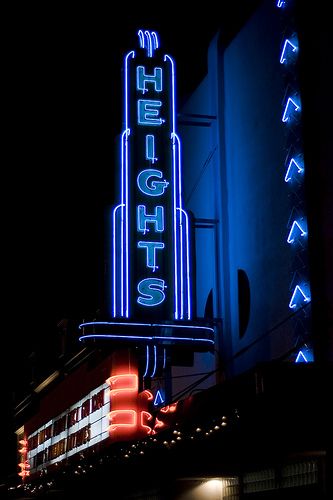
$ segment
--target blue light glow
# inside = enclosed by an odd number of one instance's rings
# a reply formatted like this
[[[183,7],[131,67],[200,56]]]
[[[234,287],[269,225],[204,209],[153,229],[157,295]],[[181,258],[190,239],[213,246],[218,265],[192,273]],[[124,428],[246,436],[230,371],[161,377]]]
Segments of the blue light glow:
[[[153,41],[153,45],[154,49],[158,49],[159,47],[159,42],[158,37],[156,33],[156,32],[152,31],[154,32],[151,32],[151,34]]]
[[[165,399],[160,389],[156,392],[155,398],[153,404],[155,406],[157,406],[163,404],[165,401]]]
[[[163,173],[161,171],[154,169],[145,169],[147,170],[142,170],[139,174],[137,178],[137,184],[141,192],[149,196],[159,196],[163,195],[165,190],[169,184],[166,180],[160,181],[152,180],[149,186],[148,182],[151,178],[156,177],[161,179],[163,177]]]
[[[135,52],[131,51],[126,55],[124,60],[125,72],[125,129],[122,134],[121,147],[121,240],[120,249],[121,253],[120,274],[120,289],[121,299],[120,316],[124,317],[129,317],[129,266],[128,243],[129,242],[128,213],[128,138],[130,134],[130,129],[128,128],[129,116],[128,87],[128,69],[129,59],[135,59]],[[114,273],[113,280],[114,289],[116,290],[116,274]],[[116,306],[113,312],[113,316],[116,317],[119,311]],[[115,234],[116,231],[116,226],[114,225],[113,230]]]
[[[146,214],[146,205],[138,205],[137,210],[137,230],[145,234],[150,231],[147,227],[147,223],[151,223],[154,224],[154,228],[155,232],[164,232],[164,210],[163,206],[155,206],[155,214]]]
[[[144,379],[147,375],[149,366],[149,346],[147,343],[146,348],[146,364],[145,371],[143,375],[143,377]]]
[[[154,347],[154,364],[153,371],[151,375],[152,379],[155,375],[157,366],[157,349],[156,345],[152,346]]]
[[[284,43],[280,58],[280,63],[283,64],[286,62],[287,62],[288,53],[291,49],[293,53],[297,52],[298,48],[295,44],[294,44],[288,39],[286,39]]]
[[[297,307],[297,305],[300,301],[305,302],[305,303],[310,302],[311,298],[310,296],[306,294],[304,290],[300,287],[302,286],[297,285],[295,288],[293,293],[288,307],[293,309]]]
[[[172,130],[171,134],[173,157],[173,196],[174,230],[174,265],[175,287],[175,298],[174,315],[175,319],[191,319],[191,315],[190,298],[189,262],[183,263],[185,256],[189,255],[189,242],[188,223],[186,222],[185,235],[182,226],[182,216],[183,212],[182,203],[181,180],[182,179],[181,168],[181,144],[175,128],[175,111],[176,107],[175,96],[175,67],[173,59],[169,56],[165,55],[163,60],[169,61],[171,65],[172,83],[172,94],[171,98],[172,106]],[[184,269],[186,274],[185,281],[189,285],[184,287]],[[184,253],[184,244],[186,250]],[[185,302],[187,311],[185,311]],[[179,264],[178,259],[181,261]]]
[[[277,0],[276,6],[279,8],[283,8],[285,6],[286,0]]]
[[[306,224],[304,220],[301,226],[301,223],[295,220],[293,223],[287,239],[288,244],[289,243],[293,243],[298,236],[303,237],[307,235],[307,231],[304,228]]]
[[[112,216],[113,228],[113,281],[113,304],[112,309],[113,313],[113,317],[115,317],[116,313],[117,306],[116,305],[116,288],[117,284],[116,267],[116,229],[115,231],[116,225],[116,214],[118,210],[123,205],[119,204],[114,208]]]
[[[293,173],[297,168],[297,173],[299,174],[304,172],[304,168],[300,165],[300,161],[298,159],[297,163],[296,160],[293,158],[291,158],[288,167],[285,177],[285,182],[289,182],[292,179]]]
[[[139,30],[138,33],[139,38],[140,48],[144,48],[145,44],[144,39],[144,35],[142,30]]]
[[[147,53],[148,57],[152,57],[153,51],[151,36],[150,32],[146,30],[145,33],[146,38],[147,42]]]
[[[157,92],[162,92],[163,89],[162,82],[163,81],[162,76],[163,75],[162,68],[158,67],[154,68],[154,75],[146,75],[144,66],[137,66],[137,90],[141,90],[143,95],[145,93],[149,90],[146,86],[146,82],[149,84],[153,84],[154,90]]]
[[[150,32],[146,30],[144,32],[140,29],[138,32],[139,40],[140,44],[140,48],[146,48],[147,52],[147,57],[153,57],[154,51],[155,50],[159,48],[159,44],[158,37],[155,31],[151,32]]]
[[[286,104],[283,115],[282,120],[282,122],[286,122],[290,120],[291,115],[300,110],[300,104],[297,104],[296,102],[296,98],[293,99],[289,97]]]

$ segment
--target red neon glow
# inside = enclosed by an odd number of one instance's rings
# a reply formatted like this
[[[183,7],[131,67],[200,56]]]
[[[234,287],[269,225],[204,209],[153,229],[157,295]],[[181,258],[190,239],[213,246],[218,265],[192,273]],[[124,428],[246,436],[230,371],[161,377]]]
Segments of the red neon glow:
[[[114,353],[112,359],[112,368],[111,375],[106,381],[110,388],[110,409],[112,410],[109,414],[109,434],[112,441],[131,439],[139,439],[145,436],[155,434],[157,429],[163,428],[166,424],[160,419],[155,420],[150,412],[150,407],[153,403],[154,395],[151,390],[146,389],[139,393],[139,383],[137,362],[136,357],[133,357],[130,350],[119,350]],[[172,404],[164,409],[164,413],[173,413],[176,409],[176,404]]]
[[[119,393],[124,391],[129,392],[138,392],[138,375],[131,373],[127,373],[121,374],[110,376],[106,381],[111,387],[110,392],[110,397],[115,396]]]
[[[26,477],[30,475],[30,471],[28,470],[30,467],[29,461],[27,460],[27,456],[28,446],[27,448],[28,442],[25,438],[18,441],[18,444],[22,446],[18,451],[20,455],[20,460],[21,460],[18,466],[22,470],[17,474],[22,478],[23,482],[25,478]]]
[[[30,471],[24,470],[23,470],[17,474],[23,478],[23,479],[28,476],[30,475]]]
[[[18,464],[19,467],[23,469],[30,468],[30,465],[27,460],[24,462],[22,462]]]
[[[145,396],[147,399],[149,401],[153,399],[153,395],[152,392],[146,389],[147,390],[142,391],[140,394],[140,396]]]
[[[177,407],[177,402],[176,402],[172,404],[162,408],[159,410],[163,413],[172,413],[176,411]]]
[[[134,410],[127,409],[125,410],[114,410],[109,413],[109,418],[111,423],[109,427],[110,432],[120,428],[134,428],[137,424],[137,412]]]
[[[145,423],[145,419],[147,423],[148,422],[152,420],[152,416],[149,412],[145,411],[141,411],[141,425],[142,429],[144,429],[148,435],[151,434],[155,434],[155,432],[150,426]]]
[[[167,425],[164,422],[160,420],[156,417],[155,422],[154,429],[159,429],[164,427]]]

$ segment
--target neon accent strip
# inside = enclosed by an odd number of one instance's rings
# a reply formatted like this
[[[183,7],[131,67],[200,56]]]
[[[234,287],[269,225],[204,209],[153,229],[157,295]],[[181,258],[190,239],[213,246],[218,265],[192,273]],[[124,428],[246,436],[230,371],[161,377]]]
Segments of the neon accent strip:
[[[147,343],[146,348],[146,366],[145,371],[143,375],[143,379],[144,378],[147,376],[149,365],[149,346]]]
[[[152,33],[151,31],[151,35],[153,39],[153,41],[154,49],[158,49],[159,47],[159,43],[157,33],[153,31]]]
[[[144,48],[145,43],[144,42],[144,36],[142,31],[141,28],[138,32],[139,40],[140,44],[140,48]]]
[[[163,352],[163,369],[165,369],[166,365],[166,350],[164,347]]]
[[[138,326],[157,327],[170,328],[193,329],[201,329],[213,332],[215,331],[212,327],[192,325],[188,325],[166,324],[144,323],[139,323],[131,322],[127,323],[123,322],[87,322],[79,325],[80,330],[86,326],[105,325],[105,326],[109,325],[128,326]]]
[[[120,427],[127,427],[125,428],[131,427],[135,427],[137,424],[137,412],[134,410],[126,409],[128,410],[114,410],[109,413],[109,418],[110,422],[113,422],[116,418],[120,416],[122,420],[125,416],[125,421],[127,416],[131,422],[127,422],[111,423],[109,427],[109,431],[111,432],[115,430]]]
[[[127,139],[130,133],[129,129],[127,129],[122,133],[121,148],[122,174],[121,187],[121,260],[121,285],[120,289],[121,293],[121,316],[129,317],[124,313],[125,305],[128,310],[128,298],[129,294],[128,277],[128,205],[127,201],[128,197],[128,140]],[[124,174],[124,164],[125,166],[125,177]],[[124,209],[125,211],[125,217],[124,214]],[[125,232],[124,229],[124,224],[125,226]]]
[[[307,235],[307,233],[296,220],[293,223],[287,239],[288,244],[289,243],[293,243],[297,234],[300,230],[300,236],[303,237]],[[296,236],[295,234],[296,232]]]
[[[303,352],[301,351],[303,350],[300,350],[296,358],[295,363],[304,362],[308,363],[308,361]]]
[[[113,232],[113,317],[117,316],[116,315],[116,308],[117,310],[116,301],[116,284],[117,280],[116,269],[116,213],[119,208],[123,206],[124,205],[120,204],[119,205],[115,207],[112,214]]]
[[[129,256],[128,252],[129,232],[128,211],[129,213],[128,182],[128,137],[130,134],[130,129],[128,128],[129,114],[128,89],[128,69],[129,59],[135,57],[135,52],[131,50],[125,57],[125,130],[122,135],[122,141],[121,145],[122,149],[121,158],[122,163],[121,182],[121,198],[122,210],[121,233],[121,283],[121,294],[122,299],[121,310],[121,316],[129,317]],[[125,235],[124,232],[124,225],[125,227]]]
[[[292,166],[296,166],[297,170],[297,173],[302,173],[304,170],[296,161],[294,158],[292,158],[289,163],[287,171],[285,177],[285,182],[289,182],[292,179],[291,170],[294,167]]]
[[[175,111],[176,107],[175,98],[175,86],[174,81],[175,83],[175,77],[174,62],[172,58],[168,55],[164,55],[164,61],[170,60],[172,71],[172,84],[171,89],[172,115],[172,126],[171,128],[173,133],[175,133]]]
[[[152,42],[150,32],[146,30],[145,33],[145,34],[147,41],[147,45],[148,45],[147,49],[147,53],[148,57],[152,57]]]
[[[186,232],[185,231],[186,239],[186,271],[187,293],[187,319],[191,320],[192,313],[191,309],[190,292],[190,266],[189,245],[189,226],[188,215],[182,208],[181,210],[182,214],[185,216]]]
[[[175,128],[175,80],[174,61],[170,56],[166,55],[164,57],[164,61],[169,61],[171,65],[171,76],[172,80],[171,89],[172,116],[171,135],[172,145],[173,171],[173,220],[174,228],[173,226],[174,238],[174,268],[175,290],[174,315],[175,319],[179,319],[178,300],[178,281],[179,277],[177,256],[178,252],[177,212],[177,186],[176,179],[177,181],[176,162],[175,139],[176,135]]]
[[[149,426],[144,423],[144,418],[146,418],[148,422],[152,420],[153,417],[152,416],[149,412],[145,411],[141,411],[140,415],[141,427],[147,430],[147,434],[155,434],[156,432]]]
[[[299,285],[298,284],[295,288],[293,293],[289,304],[289,308],[296,308],[296,302],[294,302],[295,297],[298,291],[302,296],[304,302],[309,302],[310,300],[310,296],[307,296]]]
[[[285,64],[283,63],[286,62],[287,58],[285,56],[286,51],[289,49],[289,45],[294,53],[295,52],[296,52],[298,48],[297,46],[292,43],[289,39],[286,39],[281,53],[280,62],[281,64]]]
[[[291,107],[295,108],[293,110],[296,112],[300,110],[300,105],[297,104],[293,99],[289,97],[286,104],[282,119],[282,122],[287,122],[289,119],[291,112],[292,111],[288,112],[288,110]]]
[[[157,348],[155,344],[154,347],[154,364],[153,371],[151,375],[152,379],[155,375],[157,366]]]
[[[175,291],[175,305],[174,309],[175,319],[179,319],[178,300],[178,286],[179,288],[178,282],[179,278],[178,259],[178,242],[177,219],[177,206],[176,199],[177,201],[176,182],[176,170],[175,147],[175,139],[174,141],[175,134],[172,132],[171,137],[173,140],[172,146],[173,154],[173,216],[174,222],[173,220],[174,242],[174,269]]]
[[[132,51],[125,56],[125,128],[127,131],[128,127],[128,59],[131,57],[133,60],[135,57],[135,53],[136,52]]]
[[[80,341],[89,338],[106,338],[123,339],[127,340],[129,339],[133,340],[152,341],[156,340],[177,341],[200,342],[214,344],[213,340],[209,339],[182,337],[160,336],[146,336],[130,335],[126,335],[100,334],[90,334],[88,335],[84,335],[78,338]]]
[[[175,209],[180,211],[179,221],[180,237],[180,284],[180,319],[184,319],[184,285],[183,278],[184,280],[183,257],[183,237],[182,214],[182,202],[181,179],[181,147],[180,140],[177,134],[173,132],[173,137],[177,143],[177,147],[178,173],[178,204],[179,206]],[[176,184],[176,176],[174,181]],[[177,263],[177,267],[179,271],[179,267]],[[178,251],[177,253],[177,259],[178,257]],[[176,167],[175,170],[176,173]]]
[[[183,281],[184,277],[184,259],[183,240],[182,216],[179,217],[180,235],[178,234],[177,223],[177,208],[182,212],[181,167],[181,141],[176,133],[175,120],[175,111],[176,107],[175,96],[175,67],[173,59],[169,56],[165,54],[164,61],[169,61],[171,65],[171,74],[172,82],[171,89],[172,117],[172,128],[171,136],[173,152],[173,189],[174,233],[174,255],[175,299],[174,314],[176,319],[184,319],[184,285]],[[187,254],[189,258],[189,252],[188,223],[187,226],[186,240],[187,250]],[[186,278],[189,284],[189,265],[186,271]],[[187,302],[189,303],[190,298],[189,296],[190,286],[188,286],[187,293]],[[190,307],[187,312],[187,319],[191,318]],[[181,263],[178,262],[178,252],[180,252]],[[180,309],[179,306],[179,296],[180,298]],[[177,144],[177,153],[176,150],[176,142]],[[180,275],[180,284],[179,281],[179,273]]]

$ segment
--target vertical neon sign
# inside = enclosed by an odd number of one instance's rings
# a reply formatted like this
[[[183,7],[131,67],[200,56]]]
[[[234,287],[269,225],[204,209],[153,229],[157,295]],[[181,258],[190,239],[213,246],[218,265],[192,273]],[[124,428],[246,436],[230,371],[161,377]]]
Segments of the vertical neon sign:
[[[190,320],[192,315],[191,304],[189,229],[189,218],[182,206],[181,145],[176,129],[175,67],[173,59],[161,53],[157,33],[139,30],[138,34],[140,47],[137,52],[131,51],[124,57],[124,129],[121,139],[121,202],[113,210],[113,252],[112,317],[117,318],[133,318],[140,320]]]

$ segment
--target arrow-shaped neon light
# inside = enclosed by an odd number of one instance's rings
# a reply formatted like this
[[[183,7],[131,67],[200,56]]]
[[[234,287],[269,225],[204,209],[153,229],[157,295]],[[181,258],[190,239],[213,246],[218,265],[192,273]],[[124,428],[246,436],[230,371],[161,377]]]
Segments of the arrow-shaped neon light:
[[[290,50],[291,47],[292,51],[292,52],[296,52],[298,48],[297,46],[292,43],[289,39],[286,39],[282,50],[280,59],[280,63],[283,64],[287,61],[286,53]]]
[[[299,295],[300,293],[302,297],[304,302],[308,302],[310,301],[310,297],[306,295],[302,289],[298,284],[295,288],[293,293],[289,304],[289,308],[296,308],[297,305],[296,298],[297,293]]]
[[[286,104],[282,119],[282,122],[287,122],[289,119],[290,115],[292,112],[292,111],[296,112],[299,111],[300,107],[293,99],[289,97]]]
[[[303,362],[308,363],[308,361],[303,352],[301,351],[303,350],[300,350],[296,358],[295,363]]]
[[[297,168],[297,173],[301,173],[304,172],[304,168],[299,165],[294,158],[292,158],[289,163],[287,171],[285,177],[285,182],[289,182],[292,178],[292,171],[295,169],[293,168]]]
[[[307,233],[296,220],[293,223],[287,239],[288,244],[289,243],[293,243],[300,232],[300,236],[303,237],[307,235]]]
[[[162,395],[160,390],[158,390],[155,397],[154,402],[153,401],[154,406],[157,406],[164,403],[165,400],[164,399]]]

